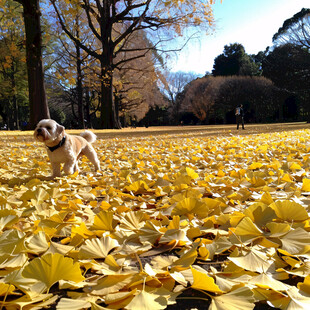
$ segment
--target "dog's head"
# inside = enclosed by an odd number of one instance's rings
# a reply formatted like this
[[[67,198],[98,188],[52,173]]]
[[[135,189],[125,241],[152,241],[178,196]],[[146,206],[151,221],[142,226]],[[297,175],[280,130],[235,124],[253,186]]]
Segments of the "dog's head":
[[[34,138],[40,142],[49,143],[59,140],[61,140],[64,135],[64,126],[60,125],[55,121],[50,119],[43,119],[38,123],[34,132]]]

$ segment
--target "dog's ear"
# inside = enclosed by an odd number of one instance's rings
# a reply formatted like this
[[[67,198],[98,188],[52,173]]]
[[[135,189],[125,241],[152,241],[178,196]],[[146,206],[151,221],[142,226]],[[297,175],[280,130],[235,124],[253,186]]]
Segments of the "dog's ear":
[[[63,135],[65,128],[64,126],[57,124],[56,132],[58,136],[61,135]]]

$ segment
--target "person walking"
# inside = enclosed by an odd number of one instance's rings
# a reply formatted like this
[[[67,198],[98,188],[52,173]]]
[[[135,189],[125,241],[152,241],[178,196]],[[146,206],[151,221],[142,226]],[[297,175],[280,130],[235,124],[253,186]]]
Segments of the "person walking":
[[[237,126],[237,131],[239,128],[240,122],[242,125],[242,129],[246,129],[244,127],[244,114],[243,105],[241,104],[239,105],[238,105],[235,111]]]

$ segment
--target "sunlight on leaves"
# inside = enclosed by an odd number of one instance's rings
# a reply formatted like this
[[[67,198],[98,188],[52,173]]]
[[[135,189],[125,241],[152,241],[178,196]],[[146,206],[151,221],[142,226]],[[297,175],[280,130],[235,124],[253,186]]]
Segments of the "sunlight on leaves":
[[[0,292],[4,309],[37,309],[41,308],[70,309],[164,309],[171,305],[182,308],[184,297],[201,298],[205,309],[250,309],[268,306],[283,309],[305,309],[309,307],[310,277],[310,159],[309,152],[310,130],[238,135],[231,133],[209,137],[199,132],[189,132],[180,128],[181,134],[171,134],[140,136],[136,127],[136,137],[115,137],[113,132],[97,131],[99,138],[94,145],[100,159],[102,170],[97,175],[90,171],[88,159],[84,157],[80,161],[80,172],[70,176],[62,176],[53,180],[47,178],[50,168],[43,146],[32,142],[32,132],[2,133],[0,156]]]
[[[76,282],[84,281],[82,280],[86,279],[82,276],[79,263],[74,263],[72,259],[64,257],[63,255],[57,253],[53,254],[47,254],[39,258],[36,258],[29,263],[24,269],[21,275],[26,278],[32,278],[44,283],[48,290],[52,285],[60,280],[68,280]]]

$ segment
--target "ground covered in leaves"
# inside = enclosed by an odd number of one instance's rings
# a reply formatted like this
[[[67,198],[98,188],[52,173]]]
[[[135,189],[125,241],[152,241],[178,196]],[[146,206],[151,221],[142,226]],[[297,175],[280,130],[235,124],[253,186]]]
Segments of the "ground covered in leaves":
[[[43,144],[33,142],[30,135],[0,133],[0,309],[129,309],[231,309],[310,309],[310,129],[292,131],[241,135],[236,131],[214,136],[183,131],[178,134],[110,136],[99,140],[94,144],[101,162],[102,170],[96,174],[85,157],[81,162],[82,173],[51,180],[46,179],[51,170]]]

